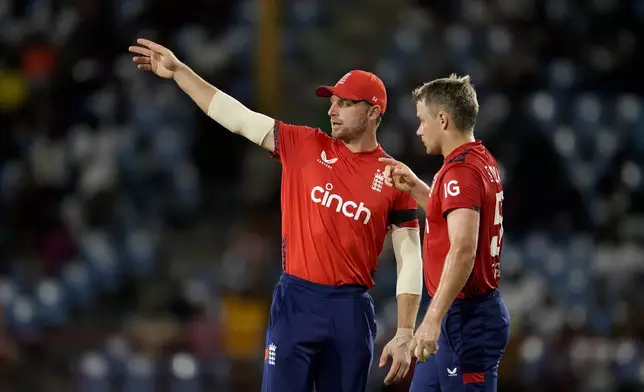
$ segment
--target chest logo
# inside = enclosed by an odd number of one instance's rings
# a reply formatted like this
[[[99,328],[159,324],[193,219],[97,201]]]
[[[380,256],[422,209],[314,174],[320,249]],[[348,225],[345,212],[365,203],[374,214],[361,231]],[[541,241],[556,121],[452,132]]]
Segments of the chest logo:
[[[327,158],[326,150],[322,150],[320,157],[317,161],[317,162],[330,169],[331,169],[333,164],[337,162],[338,158]]]
[[[365,225],[368,223],[371,217],[371,211],[365,206],[364,202],[355,202],[350,200],[346,200],[340,195],[333,192],[333,184],[327,183],[324,187],[320,186],[313,187],[310,194],[310,199],[315,203],[332,210],[356,221],[361,222]]]
[[[384,174],[382,173],[380,169],[377,169],[372,182],[371,189],[376,192],[380,193],[382,190],[383,185],[385,178]]]

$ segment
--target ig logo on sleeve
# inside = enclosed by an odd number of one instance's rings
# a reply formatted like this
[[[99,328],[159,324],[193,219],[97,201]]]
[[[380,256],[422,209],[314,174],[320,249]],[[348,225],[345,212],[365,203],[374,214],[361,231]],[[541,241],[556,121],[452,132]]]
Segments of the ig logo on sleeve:
[[[460,188],[458,185],[458,181],[454,180],[452,180],[444,184],[444,197],[446,198],[449,196],[456,196],[460,194]]]

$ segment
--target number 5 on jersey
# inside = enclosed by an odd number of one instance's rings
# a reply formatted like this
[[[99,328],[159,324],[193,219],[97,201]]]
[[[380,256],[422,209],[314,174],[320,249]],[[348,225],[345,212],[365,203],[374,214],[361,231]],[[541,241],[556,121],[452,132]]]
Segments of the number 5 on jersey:
[[[496,193],[496,200],[494,222],[495,230],[497,225],[499,226],[498,235],[495,235],[491,240],[490,248],[491,252],[491,256],[495,259],[494,264],[495,278],[500,279],[500,270],[499,259],[501,251],[501,247],[503,236],[503,218],[502,213],[503,191]]]

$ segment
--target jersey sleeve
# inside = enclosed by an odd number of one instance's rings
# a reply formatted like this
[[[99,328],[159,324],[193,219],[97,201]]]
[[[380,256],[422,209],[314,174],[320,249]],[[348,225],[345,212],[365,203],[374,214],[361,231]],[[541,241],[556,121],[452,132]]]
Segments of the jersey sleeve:
[[[410,193],[404,192],[397,192],[397,196],[394,201],[393,208],[388,217],[388,224],[400,227],[407,227],[414,228],[419,227],[419,224],[417,216],[417,212],[418,206],[416,200],[412,197]]]
[[[301,148],[301,144],[321,132],[320,130],[304,126],[286,124],[280,121],[275,121],[273,136],[274,138],[274,150],[271,156],[277,159],[282,165],[292,163],[295,159],[298,152]]]
[[[443,175],[439,192],[443,217],[446,217],[450,211],[461,208],[466,208],[480,211],[483,199],[484,190],[481,176],[474,168],[461,164],[452,167]]]

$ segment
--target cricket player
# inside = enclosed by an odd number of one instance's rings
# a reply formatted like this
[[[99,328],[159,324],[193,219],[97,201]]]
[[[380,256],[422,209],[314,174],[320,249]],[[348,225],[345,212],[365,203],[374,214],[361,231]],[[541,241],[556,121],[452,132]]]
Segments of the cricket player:
[[[385,164],[378,159],[388,156],[377,143],[376,130],[387,107],[386,91],[382,81],[373,74],[359,70],[349,72],[334,85],[317,88],[316,95],[329,98],[332,138],[318,129],[286,124],[251,110],[202,79],[164,47],[148,40],[140,39],[128,50],[137,54],[133,59],[140,69],[175,81],[205,113],[230,131],[241,135],[272,153],[282,165],[281,201],[282,211],[282,276],[274,291],[266,337],[265,358],[262,392],[310,392],[315,387],[316,392],[359,392],[365,390],[373,353],[373,341],[376,335],[373,301],[367,292],[373,286],[377,260],[387,234],[390,229],[398,270],[397,290],[398,312],[398,331],[384,349],[379,362],[382,368],[392,356],[392,365],[385,380],[387,384],[400,380],[407,374],[411,361],[408,345],[412,338],[422,285],[422,265],[416,201],[407,193],[383,185]]]
[[[431,301],[423,321],[415,333],[410,349],[418,359],[411,387],[411,392],[492,392],[497,390],[498,366],[509,340],[510,320],[507,309],[498,290],[500,275],[500,260],[503,241],[503,190],[498,164],[488,150],[474,137],[473,132],[479,108],[475,90],[468,77],[452,76],[426,83],[412,92],[420,124],[417,133],[421,138],[428,154],[444,156],[444,163],[434,178],[431,187],[422,182],[406,165],[389,158],[380,160],[388,164],[385,173],[387,184],[414,196],[420,205],[425,206],[426,228],[423,244],[425,282]],[[433,354],[437,355],[426,361],[422,361]]]

